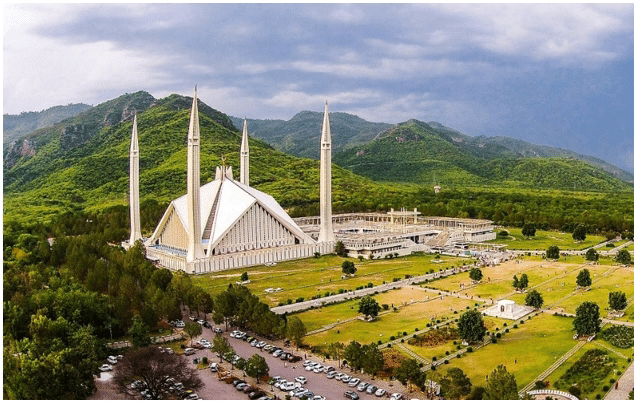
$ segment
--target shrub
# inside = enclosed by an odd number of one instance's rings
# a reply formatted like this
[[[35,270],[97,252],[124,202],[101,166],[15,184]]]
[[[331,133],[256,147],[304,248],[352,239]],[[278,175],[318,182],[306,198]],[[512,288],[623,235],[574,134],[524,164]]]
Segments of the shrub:
[[[208,359],[205,355],[203,358],[202,356],[202,363],[204,364],[208,364]]]
[[[501,336],[501,333],[497,332],[496,335],[497,338],[501,338],[502,334]]]
[[[507,323],[503,323],[503,327],[507,327]]]
[[[600,400],[602,397],[600,393],[597,393],[595,397],[597,400]]]
[[[520,320],[520,324],[524,324],[524,320]]]
[[[431,365],[431,370],[434,371],[436,370],[436,366],[435,365]]]
[[[405,342],[403,338],[399,341],[402,343],[404,343]]]
[[[602,388],[603,391],[606,392],[609,390],[609,386],[608,385],[604,385]]]
[[[456,358],[461,358],[461,354],[458,353],[456,356]]]
[[[611,385],[615,383],[615,379],[614,378],[610,378],[612,379],[609,379],[609,381]]]
[[[518,327],[517,323],[516,325],[515,323],[513,326],[514,329],[517,329]]]
[[[536,382],[535,380],[535,388],[538,389],[544,389],[546,387],[545,382],[541,380],[537,380]]]
[[[395,336],[391,336],[390,339],[392,341],[396,339],[396,337]]]
[[[304,301],[304,297],[299,297],[296,299],[296,303],[298,302],[302,302]]]
[[[471,353],[473,352],[473,348],[469,346],[468,348],[467,346],[466,352]]]
[[[419,368],[421,368],[425,365],[424,364],[420,362],[419,364]]]
[[[402,334],[403,336],[407,336],[407,332],[405,330]]]
[[[449,360],[447,358],[445,361],[444,359],[444,364],[449,364]]]
[[[601,334],[603,339],[609,342],[613,345],[620,348],[631,348],[634,344],[634,331],[632,327],[628,327],[621,325],[615,325],[605,329]]]
[[[445,354],[447,356],[451,353],[448,351],[446,351]]]
[[[293,302],[294,301],[290,298],[288,299],[287,300],[287,304],[292,304]]]
[[[418,331],[418,327],[416,327],[415,329],[416,333]]]
[[[497,343],[497,339],[494,337],[492,337],[491,340],[492,343],[495,344]]]
[[[391,348],[391,344],[389,342],[387,345],[387,348]]]
[[[387,310],[389,309],[389,305],[387,304],[382,304],[382,308],[383,310]]]
[[[432,360],[434,363],[437,359],[437,357],[435,356],[434,357],[433,355]]]

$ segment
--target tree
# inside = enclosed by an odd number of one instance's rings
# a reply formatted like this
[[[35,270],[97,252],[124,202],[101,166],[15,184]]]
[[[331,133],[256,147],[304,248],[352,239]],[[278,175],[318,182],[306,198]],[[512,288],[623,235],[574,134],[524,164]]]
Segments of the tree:
[[[307,331],[306,327],[302,321],[297,317],[290,317],[288,321],[286,328],[286,336],[299,348]]]
[[[212,351],[217,353],[220,358],[220,363],[222,362],[222,358],[230,352],[234,352],[233,348],[228,341],[226,337],[218,334],[214,338],[212,346]]]
[[[148,328],[144,323],[139,315],[135,315],[133,318],[133,324],[129,330],[128,333],[131,338],[131,342],[133,347],[137,348],[141,347],[145,347],[151,344],[151,340]]]
[[[189,367],[185,356],[177,355],[162,351],[157,347],[153,346],[140,348],[127,352],[116,368],[113,380],[118,391],[132,398],[140,393],[130,385],[138,379],[143,382],[152,399],[167,399],[171,397],[166,388],[166,379],[172,378],[177,382],[182,383],[185,389],[197,390],[205,385],[197,375],[197,369]]]
[[[246,272],[242,273],[240,279],[242,282],[247,281],[248,281],[249,277],[248,278],[248,274],[249,273]]]
[[[353,340],[345,347],[343,355],[345,360],[346,360],[351,368],[358,369],[361,367],[362,355],[362,347],[360,343]]]
[[[334,342],[330,344],[329,344],[327,348],[327,352],[329,356],[333,358],[338,360],[340,366],[341,368],[341,359],[343,355],[345,349],[345,345],[343,343],[339,342]]]
[[[554,245],[553,246],[549,246],[546,251],[546,258],[549,259],[559,259],[560,251],[558,246]]]
[[[449,400],[458,400],[466,396],[471,393],[472,384],[470,380],[464,372],[459,368],[454,367],[447,369],[446,374],[442,379],[440,384],[442,391],[442,395]]]
[[[614,291],[609,293],[609,306],[612,310],[619,311],[625,309],[627,306],[627,302],[626,293],[619,291]]]
[[[525,223],[523,226],[521,231],[523,236],[528,238],[530,237],[534,237],[536,233],[536,227],[534,223]]]
[[[413,358],[402,361],[399,367],[395,368],[395,378],[399,381],[404,385],[409,387],[409,392],[413,391],[411,385],[415,385],[421,388],[425,383],[425,374],[420,370],[419,363]]]
[[[269,367],[264,357],[257,354],[255,354],[248,359],[244,370],[248,376],[256,378],[256,383],[259,384],[259,380],[264,376],[268,376],[269,372]]]
[[[366,296],[360,299],[358,312],[370,317],[375,318],[378,314],[381,309],[380,305],[375,299],[370,296]]]
[[[470,279],[476,282],[480,282],[483,277],[483,274],[481,270],[478,268],[473,268],[469,271],[469,275]]]
[[[377,343],[371,343],[371,344],[362,346],[362,362],[361,360],[362,369],[368,374],[374,376],[378,371],[382,370],[384,363],[384,358],[382,352],[378,348]]]
[[[540,309],[543,305],[544,300],[540,292],[534,289],[527,293],[525,300],[525,305],[533,307],[537,309]]]
[[[599,258],[599,254],[597,252],[594,248],[590,248],[586,253],[585,255],[585,259],[588,261],[598,261]]]
[[[459,319],[458,326],[460,337],[469,343],[478,341],[482,341],[485,334],[485,330],[482,315],[476,310],[469,310],[462,314]]]
[[[516,275],[512,278],[514,279],[512,285],[514,287],[518,290],[523,290],[527,288],[529,280],[527,274],[522,274],[520,279],[518,279]]]
[[[591,335],[597,333],[600,329],[599,307],[596,303],[587,301],[582,303],[576,310],[576,316],[573,322],[573,329],[580,335]]]
[[[503,364],[499,364],[491,373],[487,381],[486,389],[483,396],[483,400],[518,400],[519,398],[516,380],[514,376],[508,372],[506,368]]]
[[[591,285],[592,283],[588,269],[582,269],[578,274],[576,280],[577,285],[581,287],[587,287]]]
[[[346,249],[344,243],[340,240],[338,240],[335,244],[335,253],[339,256],[345,257],[346,255]]]
[[[586,238],[587,229],[585,225],[580,225],[575,228],[575,229],[572,234],[572,238],[576,241],[580,242],[585,240]]]
[[[624,249],[623,249],[619,251],[618,252],[615,257],[615,261],[625,265],[629,265],[632,261],[632,259],[631,255],[628,250]]]
[[[352,261],[346,260],[342,263],[342,272],[345,274],[349,275],[354,274],[357,270],[354,263]]]
[[[184,331],[186,332],[189,337],[189,344],[192,344],[192,340],[197,336],[202,334],[202,327],[200,324],[195,322],[192,323],[188,322],[190,323],[186,323],[184,327]]]

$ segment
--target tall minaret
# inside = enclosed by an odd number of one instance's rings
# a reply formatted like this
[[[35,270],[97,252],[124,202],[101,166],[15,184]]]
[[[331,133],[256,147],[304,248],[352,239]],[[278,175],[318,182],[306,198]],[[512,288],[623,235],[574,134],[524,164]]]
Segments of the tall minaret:
[[[139,187],[139,151],[138,144],[137,121],[137,115],[134,115],[132,130],[130,150],[130,219],[131,229],[129,242],[132,246],[137,240],[142,240],[140,221]]]
[[[249,184],[249,151],[248,136],[247,121],[245,116],[243,124],[243,132],[241,145],[240,158],[240,182],[248,186]]]
[[[331,187],[331,137],[328,108],[328,104],[326,101],[321,139],[320,172],[320,230],[318,242],[331,242],[335,241],[332,225],[332,210]]]
[[[200,140],[199,117],[197,103],[197,87],[195,87],[191,112],[188,136],[187,157],[187,193],[188,215],[188,236],[187,261],[193,261],[204,256],[201,240],[200,203]]]

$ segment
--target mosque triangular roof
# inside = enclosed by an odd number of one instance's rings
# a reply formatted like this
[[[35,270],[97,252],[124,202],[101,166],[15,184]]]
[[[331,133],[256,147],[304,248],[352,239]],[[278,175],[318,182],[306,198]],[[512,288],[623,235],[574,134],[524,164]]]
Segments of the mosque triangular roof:
[[[200,187],[200,220],[202,232],[200,236],[203,243],[209,244],[214,248],[223,237],[252,205],[257,203],[286,228],[306,243],[314,242],[308,235],[304,233],[273,197],[267,194],[233,179],[227,177],[212,181]],[[187,208],[187,195],[185,194],[172,201],[176,212],[184,227],[188,232]]]

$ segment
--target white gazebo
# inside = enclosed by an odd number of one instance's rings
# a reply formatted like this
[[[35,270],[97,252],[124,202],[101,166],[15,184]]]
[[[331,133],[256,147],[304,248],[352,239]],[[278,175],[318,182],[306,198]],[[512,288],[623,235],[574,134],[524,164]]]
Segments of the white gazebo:
[[[489,316],[508,319],[513,320],[517,320],[534,311],[534,308],[526,306],[517,305],[514,301],[510,300],[499,300],[496,305],[490,307],[484,310],[483,309],[483,313]]]

